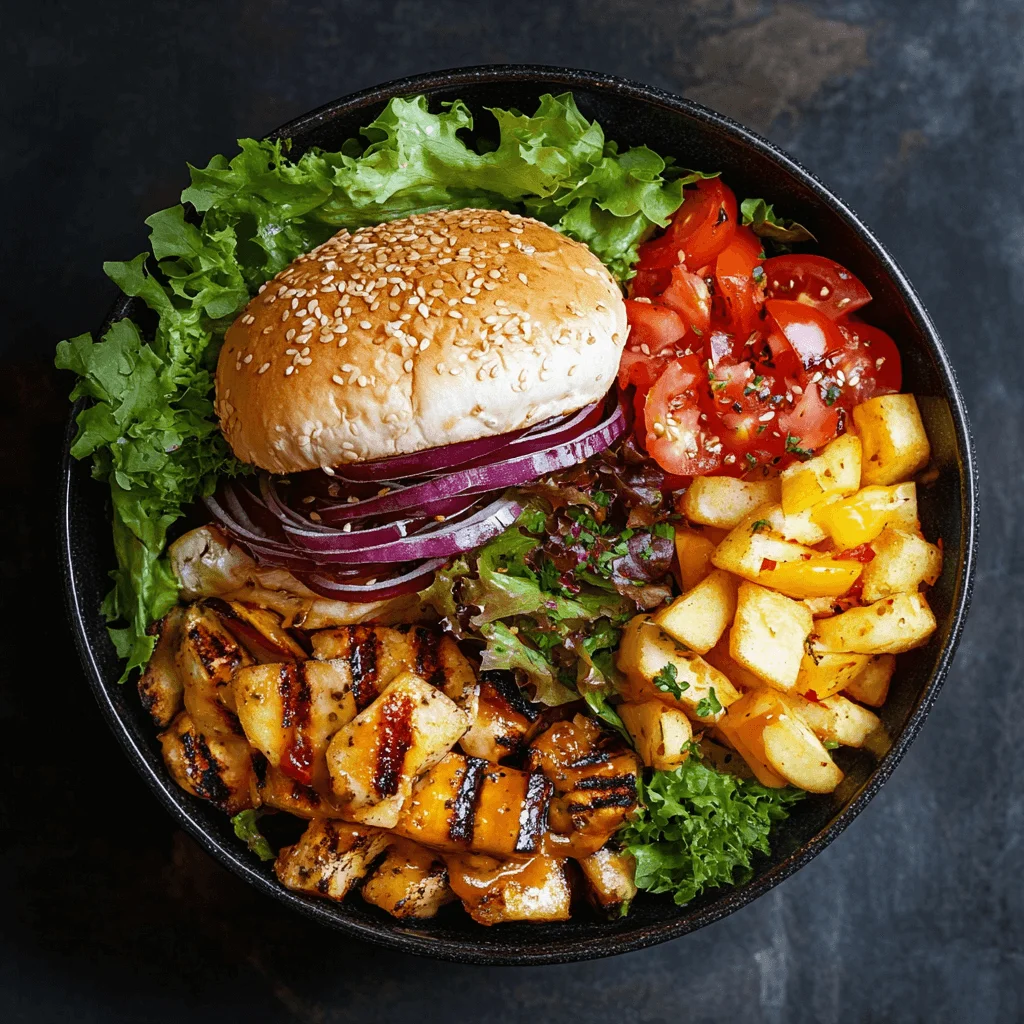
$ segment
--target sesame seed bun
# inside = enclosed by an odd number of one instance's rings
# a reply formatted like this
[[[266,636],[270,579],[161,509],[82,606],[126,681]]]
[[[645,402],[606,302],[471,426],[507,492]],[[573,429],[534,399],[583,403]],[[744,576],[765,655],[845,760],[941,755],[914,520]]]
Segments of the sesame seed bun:
[[[228,330],[218,363],[216,407],[223,433],[239,459],[279,474],[382,458],[515,430],[580,408],[601,398],[613,383],[628,330],[620,288],[600,261],[585,247],[537,221],[504,212],[472,209],[418,215],[349,233],[345,229],[289,266],[262,289]]]

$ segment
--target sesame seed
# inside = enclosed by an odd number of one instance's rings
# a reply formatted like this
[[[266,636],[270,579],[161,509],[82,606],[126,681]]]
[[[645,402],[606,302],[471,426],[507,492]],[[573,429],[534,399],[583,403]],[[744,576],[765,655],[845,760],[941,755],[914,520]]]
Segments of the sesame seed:
[[[333,382],[339,385],[345,385],[345,379],[339,375],[335,374],[331,378]]]
[[[771,410],[762,414],[758,418],[758,422],[768,422],[773,419],[775,415],[775,411]]]
[[[295,370],[294,365],[289,365],[285,371],[285,376],[290,376]]]
[[[264,362],[266,363],[262,364],[258,371],[258,374],[262,374],[266,372],[269,368],[271,364],[268,362]]]
[[[252,362],[253,358],[253,354],[249,353],[243,358],[242,362],[247,365]]]
[[[412,372],[413,366],[413,359],[406,359],[403,364],[403,368],[406,373]]]
[[[363,320],[359,322],[359,327],[364,330],[369,330],[372,326],[371,321]]]
[[[496,280],[501,278],[501,273],[498,269],[493,269],[488,271],[488,276],[492,279]]]

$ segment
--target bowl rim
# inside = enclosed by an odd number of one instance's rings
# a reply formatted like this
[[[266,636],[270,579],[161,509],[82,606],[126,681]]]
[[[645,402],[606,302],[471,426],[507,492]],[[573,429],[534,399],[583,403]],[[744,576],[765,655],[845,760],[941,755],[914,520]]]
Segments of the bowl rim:
[[[313,920],[372,943],[408,953],[456,962],[489,965],[539,965],[585,961],[649,947],[687,934],[728,915],[763,895],[812,860],[858,816],[892,773],[919,732],[938,695],[960,641],[973,590],[979,517],[977,467],[967,410],[957,378],[929,314],[899,264],[854,210],[789,154],[745,126],[705,106],[662,89],[603,72],[534,64],[497,64],[445,69],[400,78],[343,96],[292,120],[267,134],[271,140],[313,129],[342,113],[384,102],[395,96],[480,84],[531,83],[612,93],[644,104],[665,107],[684,113],[707,128],[734,137],[780,165],[842,219],[858,235],[896,287],[931,354],[948,395],[962,474],[960,570],[952,604],[949,638],[899,737],[876,765],[859,792],[839,815],[787,858],[750,883],[722,890],[722,896],[693,914],[660,923],[639,925],[634,931],[609,933],[607,937],[557,940],[540,949],[436,937],[404,927],[398,920],[372,924],[338,916],[336,904],[300,896],[257,871],[243,846],[225,845],[209,833],[191,812],[184,795],[166,775],[154,771],[115,707],[88,637],[85,621],[96,609],[86,609],[73,572],[72,528],[73,460],[69,452],[82,399],[72,408],[64,438],[58,496],[58,539],[67,611],[78,653],[101,712],[138,772],[182,828],[223,865],[259,890]],[[122,295],[112,308],[102,330],[126,313],[130,300]]]

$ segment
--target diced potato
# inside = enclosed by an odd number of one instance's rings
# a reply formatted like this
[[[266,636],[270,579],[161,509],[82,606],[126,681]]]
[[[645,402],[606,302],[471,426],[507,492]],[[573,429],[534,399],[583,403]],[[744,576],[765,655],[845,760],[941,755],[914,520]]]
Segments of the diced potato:
[[[845,776],[832,760],[827,750],[808,725],[795,715],[787,714],[765,724],[762,739],[766,762],[784,778],[798,788],[815,793],[829,793],[834,791]]]
[[[838,742],[838,730],[837,713],[825,703],[808,700],[801,696],[794,694],[780,694],[790,712],[806,724],[822,742]]]
[[[712,571],[711,558],[717,544],[705,531],[698,532],[682,526],[675,526],[675,548],[679,569],[681,586],[684,591],[692,589]]]
[[[578,861],[587,885],[587,892],[590,902],[599,909],[609,912],[620,910],[634,898],[637,892],[635,881],[635,862],[633,856],[606,846]]]
[[[681,511],[692,522],[729,529],[734,528],[749,512],[766,503],[779,501],[780,489],[778,478],[757,481],[721,476],[698,476],[693,479],[682,500]]]
[[[861,441],[855,434],[844,434],[827,445],[820,455],[801,463],[796,463],[781,472],[781,506],[786,515],[796,515],[833,497],[852,494],[860,487],[861,475]]]
[[[824,555],[802,560],[777,564],[775,568],[764,569],[758,574],[757,583],[798,599],[840,596],[850,589],[864,570],[863,563],[852,560],[840,560]]]
[[[806,645],[794,691],[812,701],[819,701],[836,693],[843,689],[864,669],[870,659],[868,655],[842,652],[834,653],[815,650],[813,646],[808,650]]]
[[[712,563],[716,567],[752,581],[758,579],[765,561],[779,563],[796,561],[819,554],[811,548],[784,539],[772,530],[768,518],[777,506],[766,505],[749,514],[725,537],[712,554]]]
[[[870,657],[867,663],[859,673],[846,683],[842,691],[855,701],[875,707],[883,706],[887,697],[890,683],[895,667],[895,656],[891,654],[882,654]]]
[[[760,513],[768,520],[770,530],[785,540],[805,545],[816,545],[827,537],[827,531],[811,517],[819,506],[815,506],[796,514],[786,515],[780,504],[775,504],[769,511]],[[829,501],[839,500],[832,497]]]
[[[618,713],[634,742],[635,748],[646,766],[659,770],[671,770],[679,766],[687,757],[687,746],[692,738],[692,728],[686,713],[657,699],[640,703],[625,703],[618,706]]]
[[[843,500],[816,507],[812,511],[812,521],[821,525],[839,550],[847,550],[873,541],[888,525],[914,532],[918,524],[916,486],[912,481],[891,486],[870,486]]]
[[[707,723],[718,721],[727,706],[739,698],[739,693],[728,678],[693,652],[685,649],[647,616],[640,615],[631,620],[624,633],[617,655],[617,665],[627,678],[622,692],[628,701],[639,702],[657,699],[681,709],[693,719]],[[715,711],[703,708],[708,713],[701,714],[698,709],[702,701],[719,704],[722,710]],[[666,685],[666,689],[661,689],[659,684]]]
[[[853,419],[863,445],[863,460],[862,475],[864,484],[891,484],[907,479],[926,465],[930,457],[930,446],[915,398],[912,394],[879,396],[857,405],[853,411]]]
[[[699,742],[702,757],[717,771],[721,773],[727,773],[743,779],[754,779],[755,775],[749,764],[739,752],[731,746],[729,741],[716,726],[715,733],[715,739],[711,739],[708,734],[711,730],[704,733]]]
[[[386,849],[390,837],[377,828],[353,825],[328,819],[312,820],[296,844],[281,849],[274,866],[278,878],[286,888],[340,901],[367,872],[371,864]]]
[[[408,840],[391,838],[387,854],[360,891],[363,899],[399,919],[424,919],[434,917],[441,907],[457,898],[448,884],[447,868],[440,855]]]
[[[871,545],[876,555],[863,569],[863,600],[871,602],[900,593],[916,593],[922,583],[933,584],[941,573],[942,563],[942,552],[937,546],[929,543],[917,534],[888,526]]]
[[[412,673],[404,672],[397,677],[370,706],[334,735],[327,750],[327,762],[334,791],[346,818],[379,827],[393,828],[419,774],[436,765],[461,737],[470,724],[467,715],[442,692]]]
[[[475,922],[488,925],[511,921],[566,921],[570,915],[570,892],[562,861],[549,856],[535,856],[525,861],[501,861],[478,853],[446,856],[451,887]]]
[[[873,712],[839,695],[835,695],[822,702],[834,714],[836,721],[835,738],[842,746],[863,747],[871,735],[881,728],[881,721]]]
[[[757,780],[763,785],[773,788],[780,788],[786,785],[786,780],[767,763],[762,742],[762,736],[765,726],[787,710],[776,691],[762,687],[747,694],[739,701],[732,705],[726,715],[718,724],[718,729],[723,737],[744,759]]]
[[[706,661],[721,672],[737,687],[743,690],[758,689],[764,685],[762,680],[748,669],[741,665],[733,659],[730,653],[731,629],[725,632],[715,647],[703,655]]]
[[[792,690],[796,683],[804,650],[804,644],[813,626],[812,614],[802,603],[751,583],[742,583],[738,592],[736,617],[730,635],[730,654],[735,660],[765,681],[782,690]]]
[[[896,654],[922,645],[936,629],[936,619],[922,594],[903,594],[881,600],[867,606],[854,608],[835,616],[815,621],[814,647],[829,652],[847,652],[873,654],[886,653]]]
[[[716,569],[694,588],[678,598],[655,615],[655,622],[670,635],[692,650],[702,654],[714,647],[733,618],[736,603],[737,579],[726,572]]]

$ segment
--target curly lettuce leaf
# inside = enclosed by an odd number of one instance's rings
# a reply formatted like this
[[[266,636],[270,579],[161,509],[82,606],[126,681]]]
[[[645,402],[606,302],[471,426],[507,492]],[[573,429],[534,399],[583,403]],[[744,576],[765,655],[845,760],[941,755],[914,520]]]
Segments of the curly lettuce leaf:
[[[688,758],[675,771],[654,771],[648,781],[640,783],[638,811],[617,835],[625,850],[635,858],[637,888],[656,893],[672,893],[675,903],[684,905],[708,888],[745,882],[751,877],[754,854],[769,854],[768,835],[773,823],[787,818],[792,805],[804,796],[802,792],[791,788],[773,789],[717,771],[702,762],[698,745],[692,744]]]
[[[587,244],[621,280],[630,277],[638,243],[682,203],[684,183],[693,179],[644,146],[620,153],[596,122],[585,119],[568,93],[542,97],[535,113],[490,109],[497,135],[473,141],[474,117],[460,100],[431,111],[425,97],[395,98],[361,135],[333,153],[312,149],[292,161],[289,142],[244,139],[232,160],[216,155],[205,168],[190,167],[191,184],[181,195],[198,216],[177,205],[148,217],[151,251],[126,262],[106,263],[103,269],[126,294],[139,298],[155,314],[155,330],[147,339],[132,320],[119,321],[96,342],[87,334],[59,344],[55,364],[79,375],[72,397],[91,400],[79,415],[73,456],[92,459],[94,476],[111,484],[118,569],[103,611],[118,626],[110,632],[129,673],[145,664],[155,643],[145,630],[172,605],[177,588],[163,554],[169,529],[192,502],[212,492],[219,476],[244,472],[220,436],[212,403],[213,375],[224,330],[263,283],[342,227],[359,227],[438,208],[491,207],[527,212]],[[505,600],[526,599],[507,585]]]
[[[780,243],[796,243],[816,240],[807,228],[795,221],[782,218],[775,214],[773,206],[763,199],[747,198],[740,205],[741,221],[744,226],[748,226],[760,237],[768,238]]]

